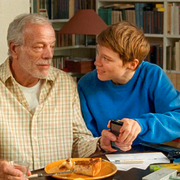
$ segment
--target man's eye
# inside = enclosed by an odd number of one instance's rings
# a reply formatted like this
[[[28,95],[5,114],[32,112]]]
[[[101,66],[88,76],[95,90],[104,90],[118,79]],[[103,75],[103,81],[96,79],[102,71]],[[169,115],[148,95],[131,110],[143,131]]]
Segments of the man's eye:
[[[43,46],[34,46],[34,49],[37,50],[42,50],[43,48]]]
[[[42,49],[44,47],[40,46],[37,46],[36,49]]]

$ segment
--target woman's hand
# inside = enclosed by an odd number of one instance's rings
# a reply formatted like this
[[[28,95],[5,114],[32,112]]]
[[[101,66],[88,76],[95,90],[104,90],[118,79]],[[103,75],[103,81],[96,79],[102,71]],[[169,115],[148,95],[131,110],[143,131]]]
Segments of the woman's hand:
[[[136,139],[138,135],[141,131],[141,128],[139,124],[136,120],[127,118],[124,118],[120,121],[123,122],[123,126],[121,127],[120,132],[118,139],[119,144],[120,143],[127,144],[132,144],[135,139]]]
[[[117,138],[112,132],[111,134],[110,130],[103,130],[101,135],[102,135],[100,139],[100,144],[101,148],[105,150],[106,151],[113,152],[117,151],[111,147],[111,141],[115,141],[116,145],[123,151],[127,151],[131,149],[132,147],[133,142],[141,131],[141,128],[138,122],[133,119],[125,118],[124,118],[120,121],[123,122],[123,126],[121,127],[119,136]],[[110,127],[110,122],[109,120],[108,127],[109,129]]]

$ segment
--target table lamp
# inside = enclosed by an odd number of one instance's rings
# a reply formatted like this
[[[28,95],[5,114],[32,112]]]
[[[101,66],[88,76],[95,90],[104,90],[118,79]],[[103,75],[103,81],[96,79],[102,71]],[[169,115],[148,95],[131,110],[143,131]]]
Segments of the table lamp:
[[[107,27],[107,25],[97,14],[94,10],[90,9],[80,9],[82,10],[78,10],[70,20],[60,29],[58,33],[61,34],[80,34],[85,35],[85,46],[89,45],[88,44],[87,39],[87,35],[98,35],[103,30]]]

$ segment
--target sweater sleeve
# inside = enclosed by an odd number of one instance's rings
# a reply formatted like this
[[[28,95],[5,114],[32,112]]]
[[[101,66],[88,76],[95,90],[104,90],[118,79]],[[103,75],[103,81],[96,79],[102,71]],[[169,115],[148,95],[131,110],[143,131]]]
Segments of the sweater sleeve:
[[[84,119],[87,127],[92,133],[94,137],[98,137],[102,134],[99,134],[97,130],[98,128],[97,129],[97,124],[90,111],[88,107],[88,103],[84,94],[82,90],[81,85],[82,84],[78,83],[78,90],[80,99],[81,107],[82,112],[83,116]]]
[[[150,98],[151,98],[154,105],[154,113],[147,113],[142,115],[138,118],[134,118],[139,122],[142,130],[138,137],[142,140],[148,142],[156,143],[160,143],[170,141],[176,138],[180,137],[180,92],[174,88],[173,84],[171,82],[165,73],[161,71],[159,75],[150,79],[153,81],[149,81],[149,84],[151,84],[148,89],[148,93],[150,94]]]

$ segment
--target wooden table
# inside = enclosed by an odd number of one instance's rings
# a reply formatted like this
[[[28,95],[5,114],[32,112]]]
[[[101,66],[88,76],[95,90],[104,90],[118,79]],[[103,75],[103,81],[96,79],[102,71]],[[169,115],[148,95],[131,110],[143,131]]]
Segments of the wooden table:
[[[151,172],[147,169],[148,170],[143,170],[135,168],[133,168],[128,171],[117,171],[113,176],[103,179],[106,180],[142,180],[142,176],[143,177],[149,174]],[[55,178],[51,177],[40,177],[31,179],[32,180],[55,180]],[[46,172],[42,169],[34,171],[33,170],[33,174],[40,173],[44,173]]]
[[[117,171],[113,176],[106,178],[103,179],[106,180],[142,180],[142,176],[143,177],[151,173],[151,172],[148,167],[146,170],[136,169],[138,168],[133,168],[127,171]],[[145,152],[155,151],[153,150],[148,148],[148,149],[146,148],[142,150],[136,148],[136,149],[131,150],[131,151],[125,153]],[[36,178],[31,179],[33,180],[55,180],[55,178],[51,177],[40,177]],[[107,160],[106,156],[103,154],[99,154],[99,152],[93,155],[93,157],[102,157],[100,158],[105,159]],[[38,170],[32,171],[32,174],[41,173],[45,173],[44,169],[40,169]],[[123,153],[125,152],[121,152],[119,153]]]

